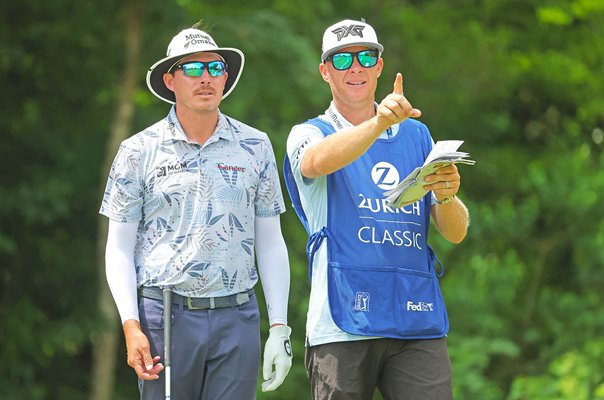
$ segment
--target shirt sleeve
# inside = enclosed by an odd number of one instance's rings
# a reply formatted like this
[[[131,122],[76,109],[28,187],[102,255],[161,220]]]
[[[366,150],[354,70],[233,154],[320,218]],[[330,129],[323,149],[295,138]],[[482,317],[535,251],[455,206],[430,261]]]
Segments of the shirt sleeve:
[[[255,204],[255,215],[258,217],[270,217],[278,215],[285,212],[285,205],[280,183],[276,161],[273,149],[269,139],[266,136],[265,144],[260,164],[260,183],[257,190]]]
[[[304,178],[301,174],[301,162],[306,151],[313,145],[322,141],[325,138],[319,128],[309,124],[300,124],[293,127],[287,141],[287,152],[295,179],[298,184],[311,184],[315,179]]]
[[[106,187],[103,196],[101,207],[99,212],[112,220],[120,222],[138,222],[142,217],[143,193],[143,186],[141,176],[141,151],[133,145],[133,141],[125,141],[121,144],[111,167]]]

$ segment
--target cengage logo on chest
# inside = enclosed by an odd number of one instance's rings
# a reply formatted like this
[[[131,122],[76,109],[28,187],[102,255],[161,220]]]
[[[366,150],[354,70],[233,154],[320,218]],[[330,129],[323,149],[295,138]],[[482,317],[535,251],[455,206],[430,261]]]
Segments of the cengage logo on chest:
[[[243,173],[246,171],[246,168],[239,166],[235,166],[227,165],[223,163],[218,163],[217,166],[217,168],[223,171],[237,171]]]
[[[180,163],[172,164],[173,165],[162,166],[156,167],[156,177],[163,177],[183,172],[187,169],[187,165],[185,161]]]

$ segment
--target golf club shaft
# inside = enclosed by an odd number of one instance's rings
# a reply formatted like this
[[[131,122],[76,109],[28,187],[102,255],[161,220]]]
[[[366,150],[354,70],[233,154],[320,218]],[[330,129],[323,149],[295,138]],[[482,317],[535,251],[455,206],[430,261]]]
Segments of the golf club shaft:
[[[171,292],[169,288],[164,288],[163,291],[164,319],[164,359],[165,397],[166,400],[171,400],[171,326]]]

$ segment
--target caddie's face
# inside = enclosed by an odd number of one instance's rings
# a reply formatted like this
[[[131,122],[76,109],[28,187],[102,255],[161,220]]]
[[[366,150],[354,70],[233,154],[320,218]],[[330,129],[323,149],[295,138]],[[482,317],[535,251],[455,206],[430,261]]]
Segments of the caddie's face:
[[[201,111],[216,112],[221,101],[228,74],[225,70],[220,70],[224,66],[222,58],[217,53],[201,52],[189,56],[183,59],[173,68],[173,72],[164,74],[163,79],[167,88],[173,91],[175,95],[177,108],[185,107],[195,111]]]
[[[350,46],[337,51],[328,58],[325,62],[320,64],[320,71],[323,78],[330,86],[334,101],[338,104],[342,104],[352,106],[374,101],[374,97],[377,86],[377,82],[383,67],[383,59],[378,56],[377,63],[370,67],[365,67],[360,64],[359,56],[363,62],[368,55],[360,52],[373,49],[363,46]],[[349,65],[346,61],[347,57],[352,57],[352,62],[349,67],[345,69],[340,69]]]

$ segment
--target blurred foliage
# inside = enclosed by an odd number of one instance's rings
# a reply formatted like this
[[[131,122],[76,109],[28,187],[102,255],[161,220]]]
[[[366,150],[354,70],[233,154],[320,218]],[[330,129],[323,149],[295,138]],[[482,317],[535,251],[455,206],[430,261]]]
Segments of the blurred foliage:
[[[422,113],[436,140],[461,139],[478,164],[461,168],[463,197],[473,218],[467,239],[458,247],[447,243],[433,230],[430,240],[448,272],[441,280],[451,319],[449,346],[453,364],[455,398],[483,400],[604,399],[604,291],[604,212],[600,205],[604,188],[604,0],[457,0],[310,1],[264,0],[208,2],[187,0],[168,2],[150,0],[143,14],[143,49],[139,87],[132,101],[136,107],[133,134],[164,116],[169,108],[146,90],[145,72],[163,54],[170,39],[179,30],[203,18],[218,44],[240,48],[246,53],[245,71],[234,93],[221,106],[222,111],[269,133],[280,164],[290,126],[323,112],[331,96],[318,71],[321,38],[324,28],[342,18],[364,18],[376,28],[384,49],[385,66],[375,100],[380,101],[391,89],[396,71],[405,75],[405,94]],[[109,127],[113,117],[123,58],[124,4],[117,2],[35,1],[0,4],[0,76],[4,93],[0,100],[1,157],[0,182],[0,343],[3,361],[0,367],[1,399],[86,399],[90,385],[91,348],[100,319],[96,308],[97,266],[94,262],[100,193],[107,172],[101,170]],[[284,385],[275,393],[258,393],[259,399],[310,399],[303,362],[305,321],[309,287],[304,250],[306,235],[291,209],[281,217],[292,268],[289,319],[293,329],[294,365]],[[120,343],[115,399],[136,398],[136,377],[125,362],[125,350]]]

